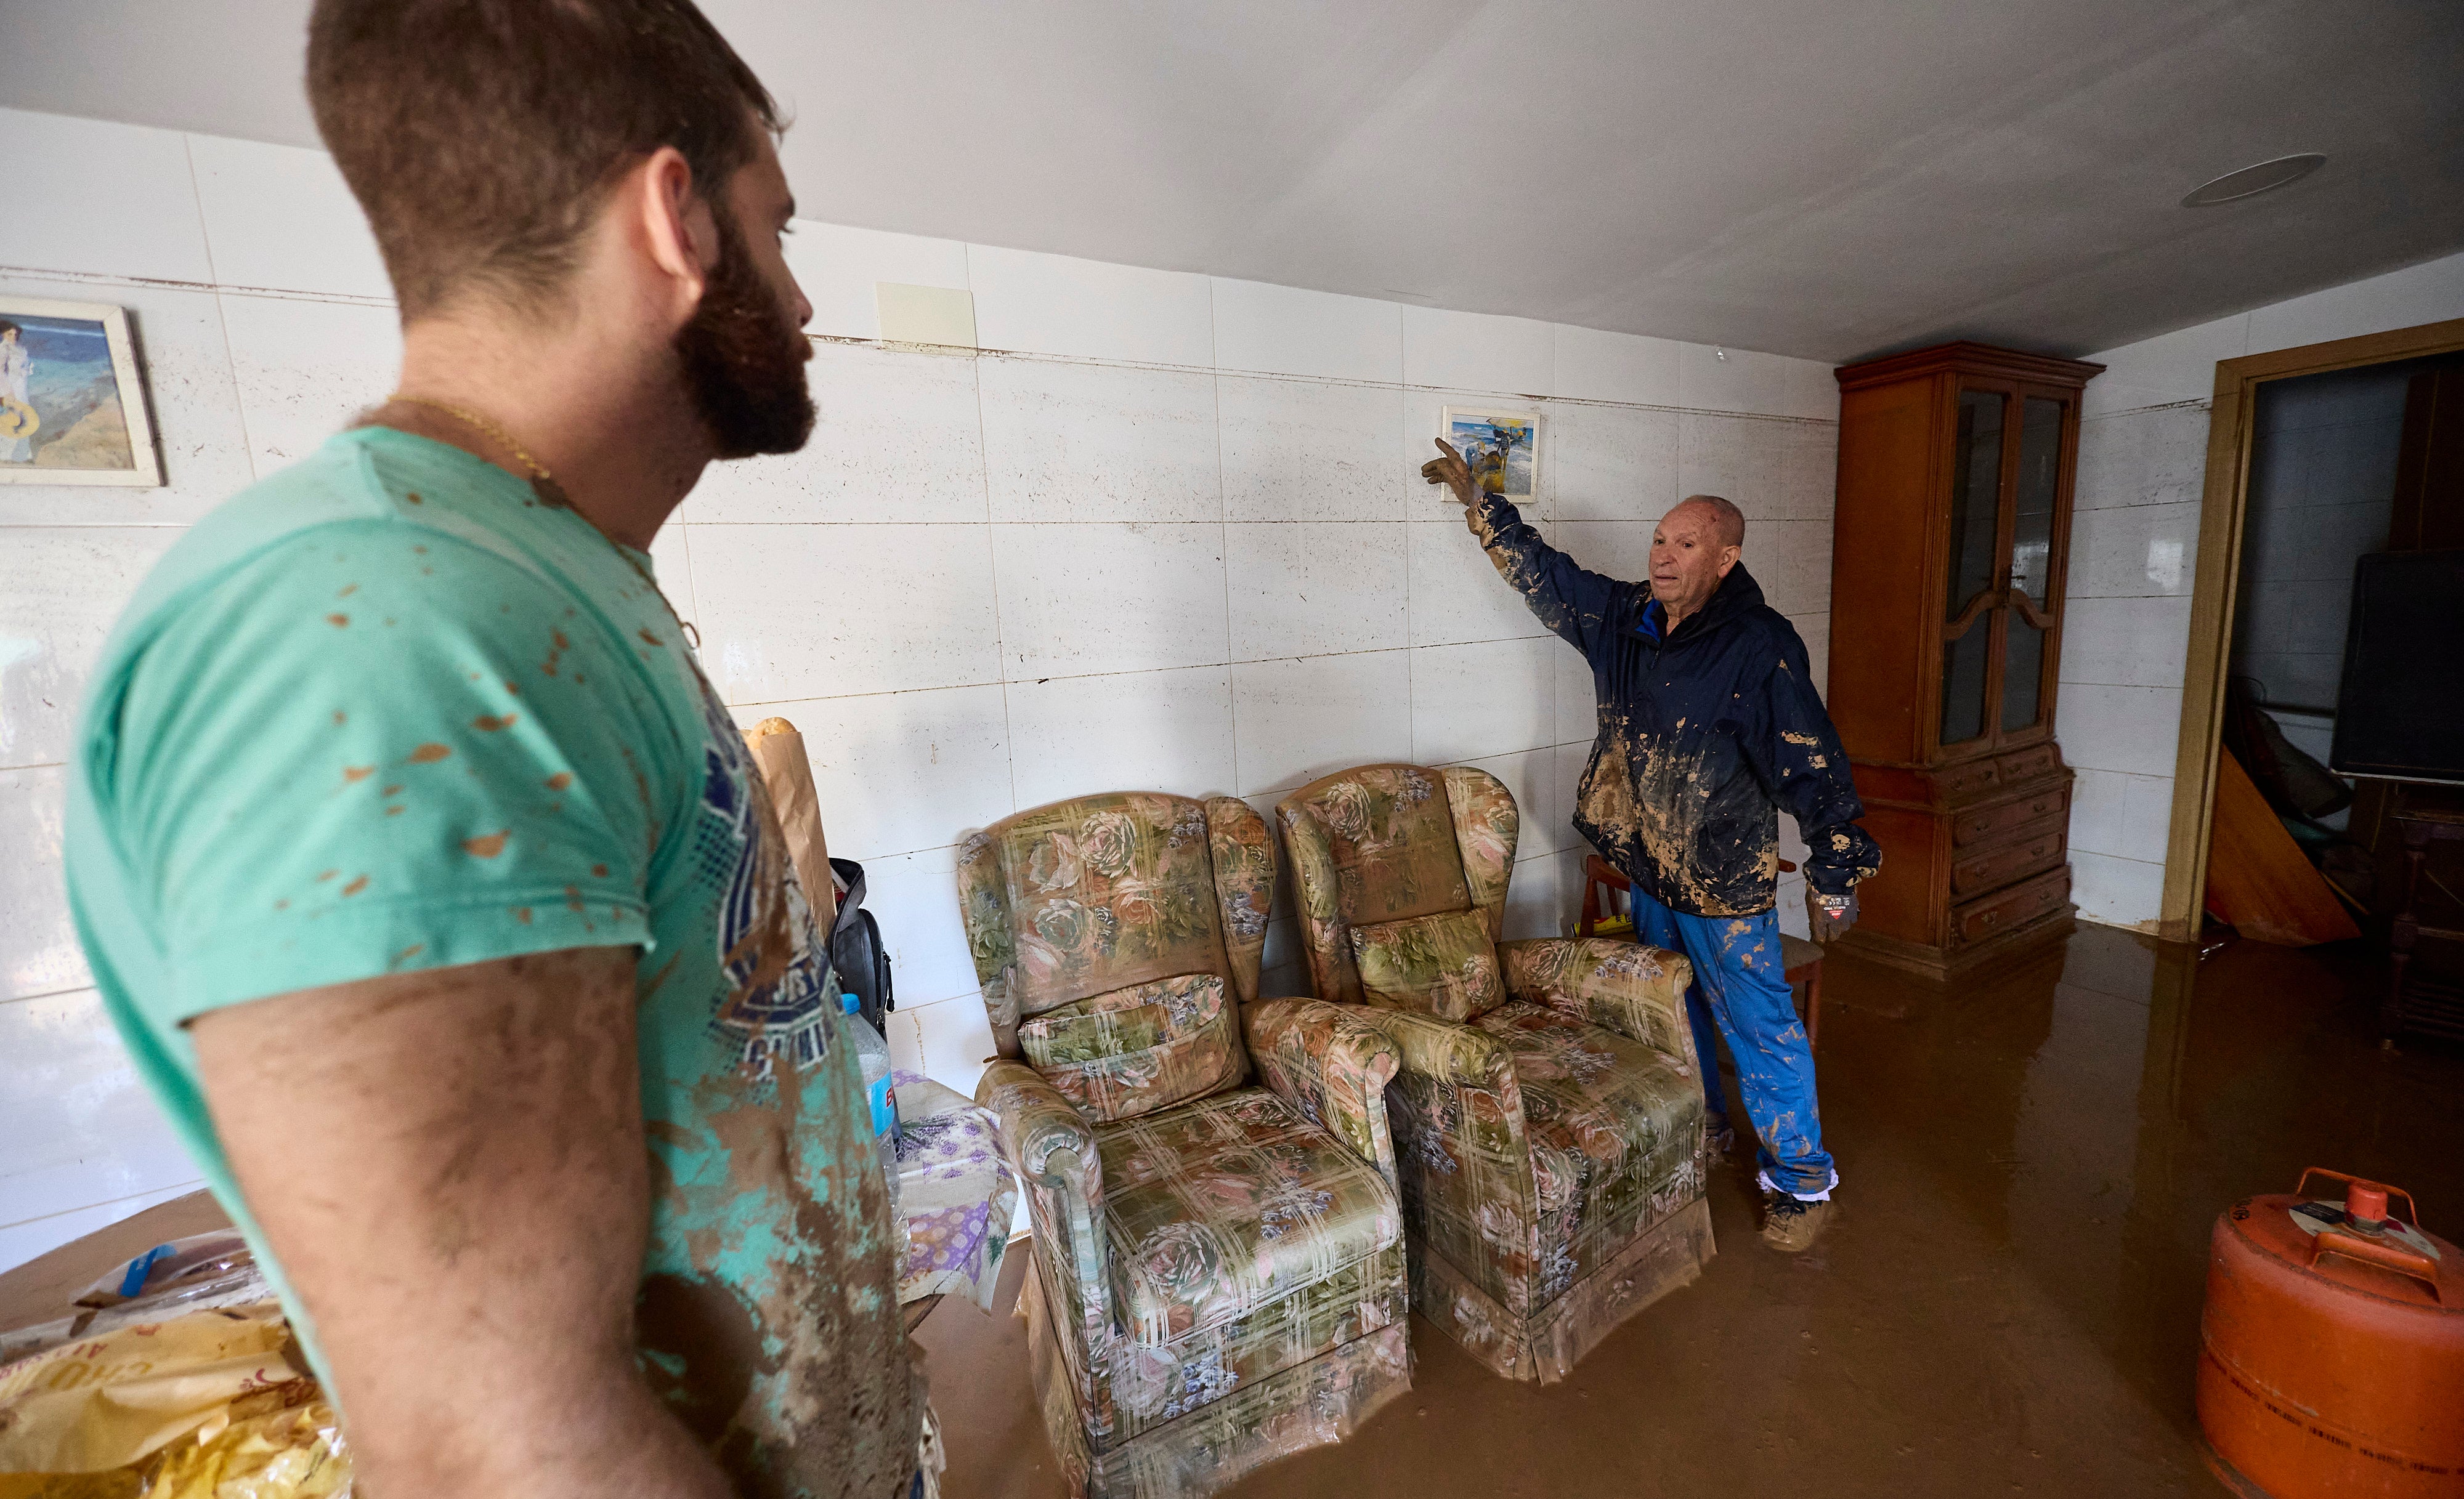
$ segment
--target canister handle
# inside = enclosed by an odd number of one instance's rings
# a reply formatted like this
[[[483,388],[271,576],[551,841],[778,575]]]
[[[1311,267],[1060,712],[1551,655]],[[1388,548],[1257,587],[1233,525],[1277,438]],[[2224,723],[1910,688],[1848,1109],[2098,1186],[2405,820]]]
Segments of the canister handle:
[[[2322,1176],[2346,1184],[2360,1183],[2383,1188],[2391,1200],[2402,1197],[2406,1209],[2405,1221],[2417,1229],[2420,1225],[2417,1206],[2408,1190],[2326,1168],[2312,1167],[2305,1169],[2297,1184],[2294,1196],[2307,1198],[2307,1185],[2312,1176]]]
[[[2321,1258],[2330,1253],[2339,1253],[2414,1279],[2423,1283],[2434,1300],[2443,1304],[2436,1280],[2435,1268],[2425,1256],[2383,1243],[2376,1243],[2334,1229],[2324,1229],[2313,1241],[2311,1262],[2314,1268]]]

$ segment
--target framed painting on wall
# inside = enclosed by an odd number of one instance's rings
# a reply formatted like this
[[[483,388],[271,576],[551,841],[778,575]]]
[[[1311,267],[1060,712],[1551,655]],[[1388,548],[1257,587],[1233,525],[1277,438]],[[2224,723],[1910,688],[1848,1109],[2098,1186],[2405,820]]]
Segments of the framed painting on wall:
[[[1529,500],[1538,491],[1540,418],[1535,411],[1504,411],[1451,406],[1442,408],[1441,435],[1463,454],[1481,492],[1519,503]]]
[[[148,409],[123,308],[108,304],[0,297],[0,483],[154,487],[163,483]]]

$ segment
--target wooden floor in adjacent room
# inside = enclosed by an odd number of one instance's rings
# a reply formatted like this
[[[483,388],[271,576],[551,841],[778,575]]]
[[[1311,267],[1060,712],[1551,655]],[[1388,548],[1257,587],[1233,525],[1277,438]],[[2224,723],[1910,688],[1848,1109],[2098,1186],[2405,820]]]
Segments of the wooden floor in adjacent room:
[[[2464,1048],[2419,1041],[2383,1048],[2373,1025],[2385,970],[2358,954],[2233,941],[2205,959],[2104,928],[2085,928],[2025,967],[1940,989],[1839,957],[1830,960],[1819,1064],[1826,1142],[1839,1161],[1841,1214],[1816,1251],[1792,1260],[1758,1244],[1748,1157],[1717,1175],[1710,1193],[1721,1251],[1702,1280],[1630,1320],[1561,1384],[1544,1389],[1498,1381],[1417,1320],[1415,1387],[1348,1442],[1267,1467],[1230,1491],[1238,1495],[1441,1496],[1888,1496],[2222,1494],[2197,1457],[2191,1389],[2208,1236],[2216,1215],[2239,1196],[2287,1191],[2309,1164],[2369,1175],[2412,1190],[2431,1231],[2455,1239],[2464,1223]],[[1042,1499],[1064,1492],[1028,1391],[1023,1321],[945,1302],[918,1332],[948,1440],[951,1499]],[[1004,1294],[1028,1262],[1014,1252]]]

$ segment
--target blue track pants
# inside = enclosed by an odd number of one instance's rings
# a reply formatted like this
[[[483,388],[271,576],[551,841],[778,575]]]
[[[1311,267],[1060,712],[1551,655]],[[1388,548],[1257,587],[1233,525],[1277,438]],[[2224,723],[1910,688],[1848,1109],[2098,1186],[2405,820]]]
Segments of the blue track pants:
[[[1714,1023],[1735,1064],[1744,1102],[1760,1142],[1758,1157],[1764,1182],[1805,1199],[1826,1198],[1837,1179],[1833,1158],[1822,1150],[1814,1061],[1785,977],[1776,911],[1747,916],[1699,916],[1674,912],[1638,890],[1632,894],[1637,935],[1645,943],[1685,954],[1696,977],[1685,997],[1714,1133],[1727,1119],[1713,1036]]]

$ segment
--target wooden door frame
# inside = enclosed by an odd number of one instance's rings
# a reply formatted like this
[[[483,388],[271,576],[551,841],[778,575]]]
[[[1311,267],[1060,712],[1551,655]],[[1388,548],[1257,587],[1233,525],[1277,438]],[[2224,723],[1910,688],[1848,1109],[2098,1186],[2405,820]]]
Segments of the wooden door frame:
[[[2166,940],[2191,940],[2198,934],[2207,871],[2213,797],[2246,504],[2256,387],[2265,382],[2464,350],[2464,318],[2217,362],[2214,381],[2171,811],[2158,933]]]

